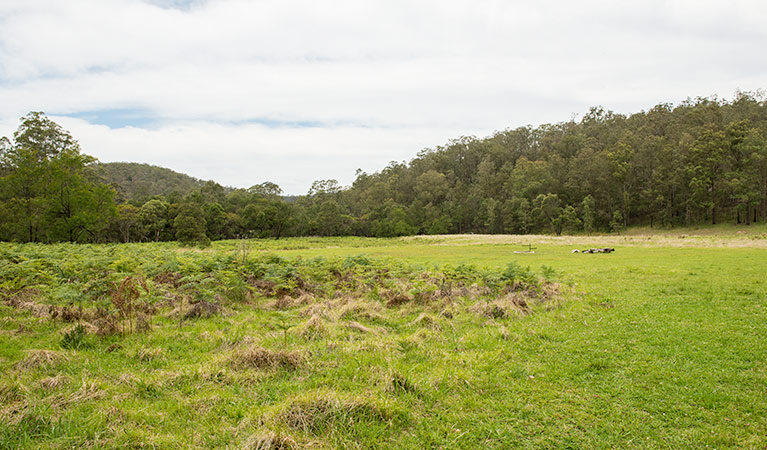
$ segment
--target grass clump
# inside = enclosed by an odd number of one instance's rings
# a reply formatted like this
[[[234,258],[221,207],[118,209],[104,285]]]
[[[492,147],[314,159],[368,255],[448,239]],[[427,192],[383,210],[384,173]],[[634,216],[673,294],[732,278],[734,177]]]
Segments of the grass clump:
[[[311,340],[316,340],[324,338],[329,335],[329,330],[325,323],[324,319],[318,315],[312,315],[311,317],[298,327],[298,332],[303,338]]]
[[[29,350],[26,357],[15,365],[18,370],[27,370],[41,368],[52,368],[67,360],[65,356],[55,351],[49,350]]]
[[[85,326],[82,324],[78,324],[70,330],[66,332],[60,342],[60,346],[64,349],[73,350],[79,350],[92,347],[92,343],[87,340],[87,334]]]
[[[470,307],[471,311],[482,316],[493,319],[500,319],[524,316],[530,314],[532,310],[528,302],[529,298],[519,293],[510,293],[502,297],[491,301],[480,301]]]
[[[288,404],[278,415],[278,420],[289,427],[309,434],[320,435],[339,429],[357,427],[364,428],[390,424],[394,421],[403,419],[403,413],[399,412],[364,399],[354,398],[342,398],[332,393],[323,393],[295,399]]]
[[[70,380],[66,375],[59,373],[54,376],[42,378],[39,382],[40,387],[45,390],[56,390],[59,388],[68,384]]]
[[[184,318],[188,319],[210,318],[221,313],[222,309],[220,305],[216,303],[205,301],[207,300],[199,300],[191,305],[190,309],[184,313]]]
[[[240,450],[296,450],[302,448],[293,438],[287,435],[273,432],[269,432],[250,436],[240,448]]]
[[[253,368],[266,369],[280,368],[290,370],[296,370],[303,364],[305,360],[302,353],[284,350],[272,350],[261,347],[255,347],[253,348],[236,350],[229,360],[229,364],[232,368],[239,369]]]
[[[0,405],[10,404],[24,399],[24,393],[22,389],[19,385],[14,383],[10,384],[2,383],[4,384],[0,384]]]
[[[381,304],[377,302],[355,299],[349,301],[341,306],[338,310],[338,315],[341,319],[354,320],[379,321],[383,320]]]

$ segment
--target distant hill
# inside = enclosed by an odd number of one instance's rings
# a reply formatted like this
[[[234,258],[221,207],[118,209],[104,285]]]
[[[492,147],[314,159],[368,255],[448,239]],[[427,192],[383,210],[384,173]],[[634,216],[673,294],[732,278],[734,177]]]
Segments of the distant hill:
[[[205,181],[165,168],[141,163],[119,162],[101,163],[102,173],[106,182],[114,186],[120,196],[127,201],[145,201],[155,195],[168,195],[175,191],[183,195],[193,189],[200,187]]]

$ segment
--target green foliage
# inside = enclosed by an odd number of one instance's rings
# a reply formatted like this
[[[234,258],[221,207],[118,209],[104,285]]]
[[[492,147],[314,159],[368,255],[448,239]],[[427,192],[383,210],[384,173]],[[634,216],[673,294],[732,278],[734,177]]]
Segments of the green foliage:
[[[581,210],[583,227],[585,232],[590,235],[594,231],[595,219],[595,211],[594,200],[591,195],[587,195],[583,200],[581,204]]]
[[[78,324],[65,334],[64,335],[60,342],[60,346],[64,349],[73,350],[79,350],[88,348],[93,345],[89,342],[88,343],[86,332],[84,327],[82,324]]]
[[[6,140],[6,147],[0,156],[0,176],[0,208],[5,212],[0,219],[0,239],[23,241],[67,241],[76,242],[105,240],[104,232],[115,214],[114,191],[99,181],[94,170],[95,158],[81,154],[79,146],[72,136],[38,111],[23,117],[20,127],[14,134],[14,144]]]
[[[553,281],[557,276],[557,272],[553,267],[545,265],[541,266],[543,278],[548,281]]]
[[[535,282],[535,277],[529,267],[522,268],[516,261],[509,262],[501,275],[501,279],[509,283],[519,282],[531,284]]]
[[[610,227],[612,232],[620,232],[625,227],[624,220],[622,213],[617,209],[613,214],[612,219],[610,223]]]
[[[174,227],[176,231],[176,239],[184,245],[199,245],[203,247],[210,245],[210,240],[205,233],[206,227],[206,221],[202,209],[199,205],[192,203],[185,203],[180,206],[174,222]]]

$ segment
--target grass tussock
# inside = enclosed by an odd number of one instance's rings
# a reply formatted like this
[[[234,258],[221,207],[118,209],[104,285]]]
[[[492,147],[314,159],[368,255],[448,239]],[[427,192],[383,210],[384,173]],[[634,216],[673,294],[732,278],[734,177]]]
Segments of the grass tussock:
[[[240,448],[240,450],[293,450],[301,448],[293,438],[284,434],[279,434],[272,432],[267,432],[249,437]]]
[[[17,384],[0,384],[0,404],[8,404],[23,400],[24,398],[24,393],[21,387]]]
[[[529,304],[530,298],[523,293],[517,292],[512,292],[500,298],[490,301],[484,301],[476,303],[470,307],[470,311],[485,317],[495,319],[501,319],[525,316],[532,312],[531,308]]]
[[[75,392],[68,394],[58,394],[49,399],[52,406],[60,409],[64,409],[70,406],[80,404],[104,397],[105,396],[105,392],[99,388],[95,382],[83,380],[81,387]]]
[[[202,300],[192,304],[184,314],[184,319],[206,319],[218,315],[223,311],[219,304]]]
[[[329,335],[329,329],[325,324],[325,320],[321,317],[317,315],[313,315],[299,327],[297,331],[303,338],[311,340],[321,339]]]
[[[62,335],[66,335],[75,332],[79,328],[81,328],[83,333],[88,334],[97,334],[99,331],[99,327],[95,325],[88,322],[80,322],[80,323],[72,325],[61,330]]]
[[[229,358],[229,364],[232,368],[239,369],[256,368],[261,369],[284,368],[282,369],[294,370],[300,367],[306,361],[301,353],[284,350],[272,350],[261,347],[238,350]]]
[[[53,391],[51,390],[56,390],[68,384],[70,380],[66,375],[60,373],[54,376],[42,378],[39,382],[39,386],[44,390]]]
[[[52,368],[67,360],[65,356],[58,352],[50,350],[29,350],[26,357],[15,365],[18,370],[28,370],[40,368]]]
[[[378,321],[383,320],[382,309],[381,304],[377,302],[358,299],[349,300],[339,308],[338,313],[339,318],[347,320],[355,320]]]
[[[390,409],[363,399],[350,399],[340,398],[334,394],[319,394],[293,400],[278,416],[278,420],[290,428],[317,435],[342,427],[380,423],[388,423],[396,419],[398,415]]]

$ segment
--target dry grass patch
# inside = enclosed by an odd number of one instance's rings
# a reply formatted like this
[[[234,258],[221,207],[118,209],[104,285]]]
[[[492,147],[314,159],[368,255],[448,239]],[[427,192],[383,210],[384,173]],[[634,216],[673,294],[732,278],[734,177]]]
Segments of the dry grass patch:
[[[26,357],[17,363],[15,367],[21,370],[27,370],[39,368],[49,368],[54,367],[60,363],[68,360],[65,356],[58,352],[50,350],[29,350]]]
[[[390,308],[394,308],[411,302],[414,300],[414,296],[409,292],[405,290],[401,289],[397,289],[385,290],[379,290],[380,297],[385,300],[386,306]]]
[[[51,317],[52,306],[50,305],[40,303],[36,301],[42,295],[39,290],[30,288],[25,288],[9,296],[6,300],[6,304],[16,309],[29,312],[36,317],[43,318]]]
[[[329,301],[320,302],[311,304],[303,308],[299,312],[299,316],[305,318],[309,318],[314,316],[318,316],[327,319],[332,319],[334,316],[334,307]]]
[[[248,438],[240,448],[242,450],[292,450],[301,448],[293,438],[289,436],[272,432],[269,432],[252,436]]]
[[[70,379],[66,375],[60,374],[54,375],[56,376],[42,378],[39,382],[40,387],[45,390],[56,390],[60,387],[64,386],[69,383]]]
[[[298,327],[297,331],[304,339],[321,339],[327,336],[330,333],[323,318],[317,315],[313,315],[308,320]]]
[[[222,309],[220,305],[216,303],[208,302],[203,300],[195,303],[191,305],[189,310],[184,314],[184,319],[192,319],[201,318],[206,319],[212,317],[221,313]]]
[[[336,394],[313,394],[303,398],[294,399],[278,415],[278,420],[291,428],[316,435],[330,431],[339,426],[346,427],[358,424],[389,423],[397,418],[397,414],[387,408],[382,407],[374,403],[361,399],[353,399],[339,398]]]
[[[0,404],[8,404],[23,400],[24,398],[24,393],[22,389],[19,385],[15,384],[0,384]]]
[[[164,353],[162,348],[150,348],[142,347],[136,352],[135,357],[137,359],[144,362],[150,362],[158,360],[164,357]]]
[[[497,319],[501,319],[513,317],[518,317],[530,314],[531,310],[528,303],[528,299],[518,294],[510,294],[492,301],[480,302],[471,306],[470,310],[475,313],[488,318]]]
[[[49,398],[50,404],[54,407],[63,409],[75,404],[79,404],[85,402],[101,398],[105,395],[105,392],[98,387],[95,382],[84,380],[81,386],[77,391],[70,394],[59,394]]]
[[[294,370],[301,366],[305,361],[303,355],[298,352],[292,352],[285,350],[271,350],[261,347],[238,350],[230,357],[229,362],[230,366],[236,369],[257,368],[261,369],[274,368],[281,368]]]
[[[380,321],[384,319],[381,313],[382,308],[380,303],[371,301],[367,301],[357,299],[353,300],[349,300],[338,309],[339,313],[338,314],[340,318],[350,320],[361,320]]]

